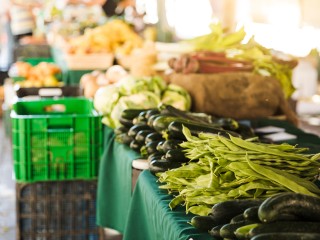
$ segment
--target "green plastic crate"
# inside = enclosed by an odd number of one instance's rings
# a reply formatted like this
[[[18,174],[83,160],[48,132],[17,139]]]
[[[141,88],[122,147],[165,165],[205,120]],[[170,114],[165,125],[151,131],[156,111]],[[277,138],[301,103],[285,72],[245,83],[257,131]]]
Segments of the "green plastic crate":
[[[103,144],[101,116],[94,110],[92,100],[79,97],[77,98],[45,99],[34,101],[21,100],[15,103],[11,112],[13,157],[15,177],[18,182],[30,182],[51,180],[92,179],[97,177],[100,158]]]
[[[42,62],[54,63],[54,62],[53,58],[49,57],[45,58],[46,57],[32,57],[26,58],[27,57],[22,57],[17,59],[20,61],[26,62],[32,65],[33,66],[35,66]]]

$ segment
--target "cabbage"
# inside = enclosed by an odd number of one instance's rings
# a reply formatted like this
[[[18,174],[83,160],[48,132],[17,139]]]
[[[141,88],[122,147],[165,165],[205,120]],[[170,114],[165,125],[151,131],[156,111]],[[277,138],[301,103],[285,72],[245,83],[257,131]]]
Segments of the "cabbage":
[[[95,94],[94,99],[94,106],[97,111],[103,114],[107,114],[111,112],[113,107],[118,101],[121,95],[120,94],[118,87],[115,85],[106,85],[108,86],[100,87]]]
[[[102,123],[112,128],[120,126],[119,119],[124,109],[145,109],[156,108],[163,102],[182,110],[189,110],[191,105],[191,100],[189,94],[186,90],[179,86],[171,84],[167,86],[166,82],[160,77],[153,77],[135,78],[131,76],[128,76],[123,78],[115,84],[99,88],[94,97],[94,106],[96,110],[103,114]]]
[[[169,84],[162,97],[161,102],[165,104],[174,106],[176,108],[186,111],[190,110],[191,106],[191,98],[189,93],[183,88],[177,85],[173,84]]]

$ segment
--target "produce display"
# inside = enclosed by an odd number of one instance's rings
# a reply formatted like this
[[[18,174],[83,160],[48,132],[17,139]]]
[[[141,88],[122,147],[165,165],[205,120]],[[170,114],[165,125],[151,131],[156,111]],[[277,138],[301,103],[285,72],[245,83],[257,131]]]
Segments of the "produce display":
[[[166,104],[170,104],[181,110],[189,110],[191,106],[191,99],[189,93],[183,88],[173,84],[168,84],[160,77],[143,77],[139,78],[129,75],[122,78],[115,84],[100,87],[95,94],[94,99],[94,107],[104,116],[102,122],[112,128],[119,127],[121,124],[119,120],[124,109],[144,109],[157,108],[161,103]]]
[[[207,231],[216,239],[234,239],[245,240],[249,239],[254,240],[266,240],[308,239],[312,240],[319,239],[320,235],[320,220],[319,216],[320,204],[320,198],[298,193],[286,192],[269,197],[264,200],[247,199],[237,200],[230,200],[216,204],[212,208],[209,216],[196,216],[191,219],[191,224],[195,227],[202,231]]]
[[[295,90],[291,80],[292,70],[297,64],[297,62],[294,58],[287,56],[288,59],[279,58],[277,53],[260,45],[252,38],[246,43],[243,42],[246,35],[244,28],[242,28],[234,32],[226,32],[221,23],[211,24],[211,32],[208,34],[188,40],[188,43],[194,47],[195,51],[200,53],[182,56],[180,59],[174,58],[170,61],[171,68],[177,72],[190,73],[194,72],[207,73],[216,73],[230,71],[249,71],[264,76],[270,76],[275,78],[280,81],[285,97],[289,98]]]
[[[287,144],[268,144],[255,141],[257,139],[243,139],[230,135],[227,137],[220,135],[213,135],[205,132],[201,133],[197,136],[193,136],[185,126],[183,132],[187,140],[179,145],[184,148],[185,156],[190,159],[190,163],[178,168],[174,169],[158,174],[160,182],[164,184],[159,187],[166,189],[175,194],[175,198],[170,202],[170,207],[173,208],[180,204],[185,204],[187,212],[191,212],[200,215],[208,215],[213,205],[230,199],[253,198],[260,198],[264,199],[280,192],[285,192],[289,191],[306,194],[312,196],[319,196],[320,190],[313,182],[319,171],[319,163],[320,154],[310,154],[304,153],[307,149]]]
[[[42,87],[61,86],[61,82],[59,81],[58,76],[61,72],[61,70],[56,64],[47,62],[41,62],[34,66],[27,62],[19,61],[14,63],[10,70],[12,77],[18,77],[20,81],[16,83],[21,87]]]
[[[86,29],[83,35],[73,38],[68,41],[67,48],[67,53],[72,54],[79,54],[102,53],[120,53],[125,55],[128,54],[135,48],[141,47],[143,43],[143,39],[139,35],[134,32],[128,24],[123,21],[119,19],[114,19],[109,21],[103,25],[94,28]]]
[[[201,113],[195,113],[186,111],[182,111],[169,105],[163,105],[158,108],[150,109],[146,110],[142,109],[127,109],[123,111],[119,120],[122,126],[115,128],[116,140],[128,145],[134,150],[139,152],[143,158],[148,159],[150,171],[155,174],[159,172],[163,172],[169,169],[176,168],[190,161],[185,155],[181,146],[180,146],[186,139],[182,132],[182,126],[188,126],[193,136],[203,131],[227,136],[230,134],[236,136],[242,136],[246,138],[254,136],[252,130],[244,125],[232,119],[213,118],[212,116]]]

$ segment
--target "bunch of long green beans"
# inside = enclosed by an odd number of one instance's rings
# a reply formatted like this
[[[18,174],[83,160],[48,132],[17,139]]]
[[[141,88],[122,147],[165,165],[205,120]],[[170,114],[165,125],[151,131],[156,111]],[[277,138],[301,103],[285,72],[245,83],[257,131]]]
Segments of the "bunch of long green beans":
[[[316,154],[305,154],[308,149],[286,144],[269,144],[257,142],[253,139],[244,140],[240,138],[230,136],[230,138],[223,137],[218,135],[202,133],[197,137],[191,135],[189,130],[184,127],[183,132],[187,140],[180,145],[184,148],[186,156],[191,159],[189,163],[178,168],[174,169],[158,174],[159,180],[162,184],[159,188],[166,189],[171,193],[175,195],[174,199],[170,202],[170,207],[173,208],[180,204],[186,204],[186,212],[191,212],[198,215],[208,215],[213,205],[220,202],[232,199],[241,198],[266,198],[271,196],[280,192],[289,191],[315,196],[320,196],[320,190],[313,182],[316,178],[319,172],[320,162],[320,153]]]

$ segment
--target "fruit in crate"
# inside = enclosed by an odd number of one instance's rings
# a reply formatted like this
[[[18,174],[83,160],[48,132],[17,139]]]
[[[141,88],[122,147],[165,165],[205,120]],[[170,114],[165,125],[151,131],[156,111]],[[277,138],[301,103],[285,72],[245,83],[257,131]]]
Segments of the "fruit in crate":
[[[13,66],[13,70],[15,76],[21,78],[21,81],[15,83],[22,87],[41,87],[45,86],[47,87],[56,86],[60,86],[61,84],[59,81],[58,76],[61,72],[61,70],[55,63],[41,62],[34,66],[27,62],[17,61]]]
[[[136,33],[132,29],[128,24],[121,20],[117,19],[108,22],[103,25],[90,29],[86,29],[83,35],[79,36],[69,40],[67,50],[68,54],[80,54],[103,53],[113,53],[130,54],[132,50],[138,47],[141,47],[143,43],[143,39]]]

